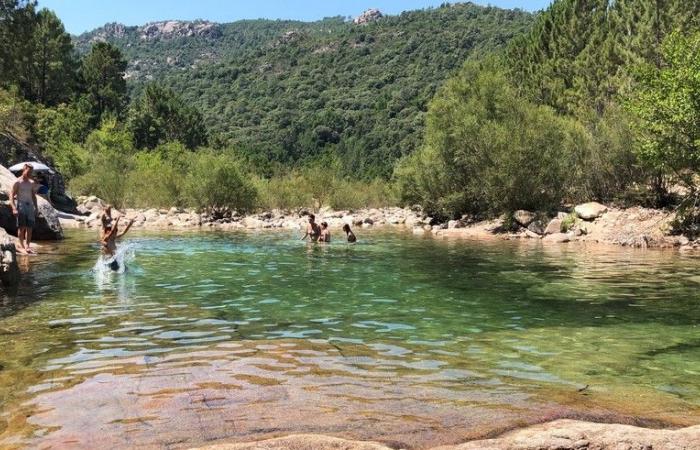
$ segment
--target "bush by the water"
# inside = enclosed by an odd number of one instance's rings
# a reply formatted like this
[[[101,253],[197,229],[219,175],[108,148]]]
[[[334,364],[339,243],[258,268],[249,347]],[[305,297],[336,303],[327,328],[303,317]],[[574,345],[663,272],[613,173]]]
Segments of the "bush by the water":
[[[519,209],[544,210],[555,208],[565,199],[578,200],[597,193],[604,196],[623,186],[628,180],[622,180],[631,154],[607,136],[609,121],[600,121],[598,130],[594,132],[572,118],[559,115],[550,107],[534,104],[521,96],[496,61],[468,62],[459,74],[448,82],[431,103],[428,115],[425,148],[403,161],[395,174],[404,202],[423,204],[432,213],[447,217],[486,212],[495,213]]]
[[[69,188],[74,195],[96,195],[115,206],[141,208],[178,206],[195,208],[218,216],[232,210],[246,212],[256,209],[283,209],[332,207],[338,209],[348,209],[391,205],[396,203],[392,190],[387,182],[380,180],[363,182],[342,177],[339,161],[335,157],[329,156],[312,165],[268,178],[259,175],[234,152],[200,148],[192,152],[179,142],[169,142],[149,151],[135,151],[131,133],[112,118],[104,122],[100,128],[90,133],[83,146],[77,145],[76,153],[81,155],[80,174],[69,181]]]

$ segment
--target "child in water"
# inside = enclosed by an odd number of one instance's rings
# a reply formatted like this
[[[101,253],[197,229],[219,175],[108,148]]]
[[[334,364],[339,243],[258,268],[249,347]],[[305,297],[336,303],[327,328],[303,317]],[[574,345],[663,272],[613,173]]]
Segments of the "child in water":
[[[321,230],[319,238],[319,242],[331,243],[331,236],[330,231],[328,227],[328,223],[324,221],[324,222],[321,223]]]
[[[347,241],[350,243],[354,243],[358,240],[348,224],[344,224],[343,227],[343,231],[346,233],[347,237]]]

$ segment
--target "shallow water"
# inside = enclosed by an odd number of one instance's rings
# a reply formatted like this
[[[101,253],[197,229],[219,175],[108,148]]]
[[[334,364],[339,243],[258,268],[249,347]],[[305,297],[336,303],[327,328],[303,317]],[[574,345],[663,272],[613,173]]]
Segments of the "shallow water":
[[[399,233],[369,232],[359,244],[305,245],[296,234],[136,234],[127,239],[126,273],[95,270],[98,251],[89,233],[72,232],[54,255],[23,260],[27,273],[17,294],[3,297],[0,316],[0,447],[52,446],[81,448],[186,447],[217,439],[245,439],[296,432],[317,432],[421,447],[461,441],[516,426],[561,417],[579,417],[655,425],[700,424],[700,257],[675,253],[577,245],[551,246],[520,242],[456,242],[419,238]]]

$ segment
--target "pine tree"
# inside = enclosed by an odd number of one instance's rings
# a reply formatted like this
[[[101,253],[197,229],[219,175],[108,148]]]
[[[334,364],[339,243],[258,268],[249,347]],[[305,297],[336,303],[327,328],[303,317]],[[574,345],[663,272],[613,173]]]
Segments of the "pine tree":
[[[82,61],[81,74],[84,84],[84,89],[92,110],[93,118],[93,125],[99,123],[107,112],[118,116],[123,113],[128,100],[126,83],[124,75],[127,65],[120,50],[109,43],[100,42],[95,44]]]
[[[44,9],[37,14],[36,27],[33,34],[34,62],[34,72],[32,86],[34,92],[29,97],[48,105],[55,105],[70,98],[75,86],[77,61],[75,59],[70,35],[65,30],[59,18],[51,11]]]

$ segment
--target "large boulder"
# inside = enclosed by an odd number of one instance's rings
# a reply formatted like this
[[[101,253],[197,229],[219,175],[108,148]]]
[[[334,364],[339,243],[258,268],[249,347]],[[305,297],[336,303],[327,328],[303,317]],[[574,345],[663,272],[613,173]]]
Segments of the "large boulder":
[[[33,239],[40,240],[58,240],[63,239],[63,231],[59,219],[58,213],[48,201],[41,197],[38,197],[38,218],[33,233]],[[7,232],[13,235],[17,234],[16,218],[12,213],[11,206],[7,203],[3,203],[0,207],[0,227],[4,228]],[[8,195],[11,192],[14,182],[18,179],[6,168],[0,165],[0,189]]]
[[[562,219],[561,219],[557,217],[553,219],[549,222],[545,228],[544,233],[546,235],[550,235],[558,233],[562,232],[561,231]]]
[[[20,271],[17,261],[16,250],[13,238],[4,230],[0,228],[0,281],[4,287],[16,287],[19,282],[20,276]]]
[[[544,235],[548,223],[541,219],[534,219],[527,227],[528,230],[535,233],[539,235]]]
[[[574,210],[578,217],[584,220],[593,220],[601,216],[608,211],[607,207],[597,202],[591,202],[583,204],[577,205]]]

